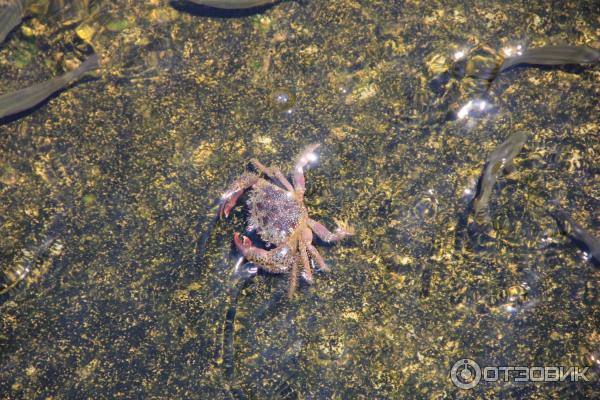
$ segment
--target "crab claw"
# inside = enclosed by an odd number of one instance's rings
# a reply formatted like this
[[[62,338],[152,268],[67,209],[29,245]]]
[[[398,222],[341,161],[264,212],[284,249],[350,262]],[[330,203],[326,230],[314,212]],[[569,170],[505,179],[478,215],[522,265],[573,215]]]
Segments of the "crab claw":
[[[227,193],[222,197],[219,209],[219,215],[222,219],[223,216],[228,217],[232,209],[243,192],[243,190],[235,190]]]
[[[230,212],[235,205],[240,196],[244,193],[245,190],[253,186],[259,179],[258,175],[251,173],[244,173],[231,185],[231,189],[228,191],[221,197],[219,211],[219,215],[222,219],[223,216],[228,217]]]
[[[234,242],[236,247],[240,252],[243,256],[246,256],[249,250],[253,247],[253,243],[252,242],[248,237],[244,236],[242,236],[242,240],[240,240],[240,235],[236,232],[234,235]]]

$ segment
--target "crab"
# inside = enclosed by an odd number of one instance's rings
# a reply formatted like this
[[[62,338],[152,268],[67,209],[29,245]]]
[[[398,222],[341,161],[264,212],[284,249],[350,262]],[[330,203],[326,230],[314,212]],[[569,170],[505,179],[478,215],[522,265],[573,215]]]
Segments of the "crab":
[[[259,236],[271,249],[257,248],[248,237],[235,233],[233,238],[236,247],[245,259],[260,269],[276,274],[288,273],[291,277],[288,292],[289,297],[293,296],[299,283],[298,279],[299,275],[309,284],[313,282],[311,261],[317,264],[320,270],[330,272],[329,268],[313,244],[313,232],[323,241],[329,243],[337,242],[353,234],[353,229],[338,227],[333,233],[321,223],[310,218],[304,203],[305,185],[304,168],[311,162],[317,159],[315,152],[320,144],[311,144],[300,154],[292,173],[292,183],[285,177],[279,168],[266,166],[256,159],[250,160],[258,172],[262,173],[268,180],[255,173],[247,172],[238,177],[221,199],[219,214],[221,218],[228,216],[240,197],[246,190],[251,189],[247,203],[249,210],[248,231],[255,231]]]

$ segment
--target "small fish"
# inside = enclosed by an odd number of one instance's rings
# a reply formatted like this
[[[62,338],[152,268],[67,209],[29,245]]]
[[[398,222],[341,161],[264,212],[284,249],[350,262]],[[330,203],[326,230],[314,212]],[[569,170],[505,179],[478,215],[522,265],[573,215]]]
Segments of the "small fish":
[[[275,3],[281,0],[186,0],[189,2],[210,7],[224,9],[247,9],[266,5]]]
[[[561,210],[554,212],[554,216],[560,223],[567,234],[569,236],[576,241],[584,245],[594,259],[598,262],[600,262],[600,240],[592,235],[585,229],[571,218],[565,211]]]
[[[55,242],[57,236],[50,236],[43,241],[40,245],[25,254],[24,260],[5,267],[0,270],[0,295],[7,292],[28,276],[37,262],[41,256],[49,250],[51,245]]]
[[[9,33],[18,25],[21,23],[25,6],[27,5],[28,1],[24,0],[0,0],[0,44],[4,42]]]
[[[512,170],[514,157],[520,152],[528,137],[527,133],[521,132],[515,132],[509,136],[509,138],[497,147],[488,157],[478,184],[478,188],[476,196],[473,201],[472,206],[475,217],[480,220],[486,217],[484,214],[487,208],[493,188],[502,170]]]
[[[582,64],[595,63],[600,61],[600,50],[585,46],[558,45],[527,49],[520,55],[505,59],[500,68],[499,73],[518,65],[540,65],[551,66],[573,64]]]
[[[68,72],[63,75],[53,79],[39,83],[17,91],[0,96],[0,119],[29,109],[39,104],[54,93],[68,86],[78,79],[86,73],[99,67],[97,55],[94,54],[89,57],[75,70]]]

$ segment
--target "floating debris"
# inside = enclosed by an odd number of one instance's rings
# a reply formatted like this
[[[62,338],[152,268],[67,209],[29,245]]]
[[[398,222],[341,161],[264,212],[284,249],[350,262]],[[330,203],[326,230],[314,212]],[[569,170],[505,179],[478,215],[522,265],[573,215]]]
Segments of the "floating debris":
[[[94,54],[89,57],[75,70],[69,72],[59,77],[33,85],[27,88],[11,93],[0,96],[0,118],[16,114],[27,110],[41,103],[54,93],[68,86],[80,78],[86,73],[99,67],[97,54]]]

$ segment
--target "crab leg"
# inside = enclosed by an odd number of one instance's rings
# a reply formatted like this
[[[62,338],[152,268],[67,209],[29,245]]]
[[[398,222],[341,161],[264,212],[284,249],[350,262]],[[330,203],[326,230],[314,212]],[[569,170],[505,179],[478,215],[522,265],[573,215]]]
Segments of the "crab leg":
[[[299,242],[299,250],[303,265],[303,269],[302,276],[306,282],[311,283],[312,283],[313,278],[312,277],[312,271],[310,267],[309,259],[308,257],[306,244],[301,240]]]
[[[244,235],[240,241],[240,236],[237,232],[234,235],[234,242],[237,248],[247,260],[253,263],[258,267],[263,269],[271,273],[279,274],[287,271],[289,267],[286,263],[281,261],[278,256],[287,254],[288,250],[284,245],[268,251],[254,246],[251,240]]]
[[[283,188],[289,191],[293,191],[294,189],[290,183],[285,177],[279,168],[275,167],[267,167],[256,159],[252,159],[251,162],[255,167],[270,178],[276,183],[280,184]]]
[[[352,236],[352,232],[346,231],[338,227],[334,233],[330,232],[324,225],[314,220],[310,219],[308,221],[308,225],[315,234],[322,240],[329,243],[339,241],[348,236]]]
[[[307,147],[300,156],[294,168],[293,175],[293,184],[296,191],[305,192],[305,187],[304,168],[309,162],[316,161],[317,157],[314,152],[321,144],[312,144]]]
[[[311,254],[312,258],[316,261],[319,266],[320,269],[326,272],[330,272],[331,268],[327,265],[322,257],[318,252],[316,248],[310,244],[308,244],[307,247],[308,252]]]
[[[295,293],[296,289],[298,285],[298,267],[297,263],[294,263],[291,267],[289,281],[288,293],[288,297],[291,299]]]
[[[222,196],[219,209],[219,217],[224,217],[222,216],[228,217],[231,210],[235,205],[238,199],[242,194],[246,190],[255,184],[259,179],[258,175],[251,173],[245,173],[241,176],[232,184],[230,189]]]

